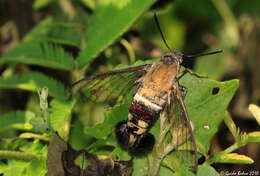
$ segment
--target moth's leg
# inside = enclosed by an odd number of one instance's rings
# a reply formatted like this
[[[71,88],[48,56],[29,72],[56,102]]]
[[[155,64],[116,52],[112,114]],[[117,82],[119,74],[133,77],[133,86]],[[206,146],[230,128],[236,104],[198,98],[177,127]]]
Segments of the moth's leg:
[[[177,80],[181,77],[188,72],[193,75],[194,75],[199,78],[209,78],[207,76],[199,75],[199,74],[194,72],[190,69],[188,68],[186,68],[176,76]]]

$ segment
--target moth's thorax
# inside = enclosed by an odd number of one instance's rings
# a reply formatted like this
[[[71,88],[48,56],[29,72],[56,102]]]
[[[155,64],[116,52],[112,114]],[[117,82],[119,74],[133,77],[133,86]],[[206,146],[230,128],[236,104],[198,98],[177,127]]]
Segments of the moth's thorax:
[[[174,78],[178,75],[179,69],[179,63],[177,62],[173,62],[170,64],[166,64],[161,61],[159,61],[154,64],[140,80],[144,89],[150,89],[156,92],[166,91],[170,89],[171,89]]]

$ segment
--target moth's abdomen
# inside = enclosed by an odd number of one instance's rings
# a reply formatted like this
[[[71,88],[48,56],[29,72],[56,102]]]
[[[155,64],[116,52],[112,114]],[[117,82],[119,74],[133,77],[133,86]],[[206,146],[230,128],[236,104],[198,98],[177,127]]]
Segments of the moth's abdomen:
[[[131,104],[128,116],[128,121],[120,122],[116,127],[116,135],[119,142],[122,146],[129,149],[131,153],[141,153],[146,152],[152,149],[155,141],[153,135],[147,133],[147,131],[155,120],[157,119],[161,111],[163,106],[152,101],[142,96],[137,93],[134,97],[134,98]]]

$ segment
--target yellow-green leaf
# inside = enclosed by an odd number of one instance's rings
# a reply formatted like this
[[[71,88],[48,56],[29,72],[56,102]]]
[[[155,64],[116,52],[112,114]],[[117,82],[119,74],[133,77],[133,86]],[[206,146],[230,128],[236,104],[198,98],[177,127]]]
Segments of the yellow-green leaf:
[[[216,153],[213,158],[213,161],[216,163],[226,163],[243,164],[251,164],[255,162],[249,157],[248,156],[242,155],[235,153],[227,153],[229,154],[221,153]]]
[[[252,132],[248,134],[247,142],[248,141],[249,142],[260,143],[260,131],[254,131],[256,132]]]
[[[249,105],[249,109],[256,119],[259,125],[260,125],[260,109],[257,105],[251,104]]]

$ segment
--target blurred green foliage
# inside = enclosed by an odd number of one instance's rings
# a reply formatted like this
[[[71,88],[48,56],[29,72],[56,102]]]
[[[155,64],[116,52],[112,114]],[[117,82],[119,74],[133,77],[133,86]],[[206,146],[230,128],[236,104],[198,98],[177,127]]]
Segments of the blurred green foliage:
[[[259,24],[260,13],[259,8],[260,2],[256,0],[247,1],[223,0],[201,1],[192,0],[188,1],[177,0],[164,2],[152,0],[129,0],[125,1],[115,0],[105,0],[101,1],[89,0],[74,1],[64,0],[36,0],[32,3],[20,0],[15,2],[4,0],[0,2],[0,34],[1,38],[0,59],[0,100],[0,173],[5,176],[16,175],[46,175],[47,146],[53,133],[57,132],[65,141],[70,143],[77,150],[84,149],[88,152],[101,156],[111,157],[116,160],[128,160],[132,157],[119,146],[115,139],[114,127],[118,122],[126,119],[133,93],[128,94],[124,103],[109,110],[105,109],[106,105],[85,101],[78,94],[70,98],[69,90],[71,83],[85,76],[107,71],[113,69],[149,63],[153,62],[167,50],[153,20],[153,13],[157,11],[162,30],[170,47],[188,54],[192,54],[220,49],[225,50],[221,54],[203,57],[195,60],[184,61],[184,65],[191,67],[200,74],[207,75],[210,79],[199,79],[194,76],[187,74],[180,80],[180,84],[188,88],[185,102],[190,118],[195,127],[194,132],[200,155],[205,157],[206,161],[198,167],[197,174],[180,164],[173,151],[162,162],[158,175],[220,175],[210,165],[214,163],[252,163],[252,158],[232,152],[238,148],[252,142],[259,142],[259,132],[243,133],[235,126],[231,118],[225,114],[227,107],[238,87],[238,80],[219,82],[224,74],[234,67],[230,64],[242,60],[240,57],[231,57],[240,52],[250,41],[242,42],[241,32],[250,27]],[[223,119],[231,132],[235,140],[234,144],[220,153],[209,153],[211,140]],[[29,123],[31,119],[41,118],[38,114],[43,110],[34,92],[47,86],[49,95],[47,100],[51,103],[48,108],[44,110],[48,115],[50,128],[49,132],[39,129],[37,124],[33,126]],[[146,156],[133,158],[134,163],[132,175],[145,175],[149,169]],[[23,8],[29,6],[33,15],[17,17],[18,10],[14,10],[14,6],[19,7]],[[27,30],[18,43],[20,32],[32,17],[35,25]],[[150,130],[156,137],[159,132],[159,120]],[[212,89],[218,87],[219,91],[216,95],[212,95]],[[254,54],[252,60],[258,57]]]

